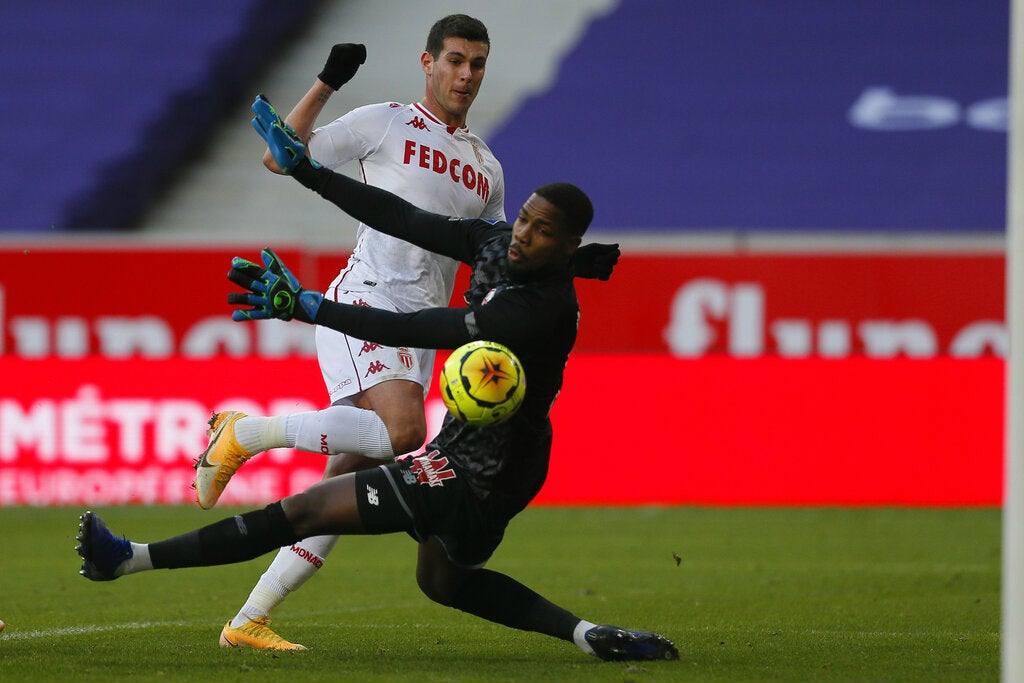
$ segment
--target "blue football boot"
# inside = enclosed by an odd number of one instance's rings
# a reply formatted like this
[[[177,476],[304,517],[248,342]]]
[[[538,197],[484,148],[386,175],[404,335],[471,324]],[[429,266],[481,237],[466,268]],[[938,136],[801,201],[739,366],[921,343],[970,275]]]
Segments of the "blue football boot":
[[[586,642],[592,647],[596,656],[605,661],[666,660],[679,660],[678,650],[671,641],[659,634],[651,632],[633,631],[616,626],[606,625],[599,625],[588,630],[585,635]]]
[[[133,557],[133,551],[129,540],[115,536],[110,532],[102,518],[88,510],[80,518],[79,533],[76,539],[81,543],[76,549],[83,562],[80,574],[93,581],[109,581],[118,578],[117,570],[123,562]]]

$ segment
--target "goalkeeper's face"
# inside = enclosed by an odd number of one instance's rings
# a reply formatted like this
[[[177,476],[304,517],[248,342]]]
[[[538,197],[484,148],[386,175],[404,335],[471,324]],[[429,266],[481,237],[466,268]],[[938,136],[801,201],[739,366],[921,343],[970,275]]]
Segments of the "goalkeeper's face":
[[[428,52],[423,53],[421,61],[426,78],[425,106],[447,125],[461,127],[465,125],[469,109],[475,99],[483,80],[490,47],[487,43],[467,40],[463,38],[448,37],[444,41],[443,46],[436,58]]]
[[[531,273],[541,274],[565,267],[581,241],[580,237],[567,227],[565,218],[562,211],[548,200],[533,193],[521,208],[513,227],[512,236],[507,254],[510,272],[522,274]]]

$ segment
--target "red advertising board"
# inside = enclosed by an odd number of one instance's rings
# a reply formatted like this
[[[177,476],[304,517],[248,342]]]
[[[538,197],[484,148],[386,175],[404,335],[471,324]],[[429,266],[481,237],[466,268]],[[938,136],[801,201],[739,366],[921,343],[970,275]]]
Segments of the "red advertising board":
[[[876,360],[677,358],[664,354],[580,354],[569,360],[564,389],[554,409],[555,437],[549,477],[537,504],[874,505],[999,505],[1002,493],[1004,362],[999,359]],[[257,414],[276,414],[316,409],[325,395],[315,361],[304,359],[113,360],[94,357],[74,361],[0,359],[0,505],[190,503],[192,462],[205,446],[205,424],[212,409],[234,408]],[[320,478],[323,456],[281,449],[259,455],[244,466],[226,491],[223,502],[259,505],[300,490]],[[434,385],[427,407],[432,430],[436,429],[443,411]]]
[[[555,413],[557,431],[549,481],[537,500],[538,504],[827,504],[994,505],[1001,501],[1003,437],[1004,261],[1000,254],[644,254],[626,250],[610,282],[578,281],[582,315],[579,339]],[[285,322],[233,323],[225,296],[236,288],[225,278],[232,255],[258,258],[258,248],[150,248],[84,245],[0,247],[0,505],[175,503],[190,501],[191,461],[205,446],[204,429],[211,410],[229,407],[264,415],[316,409],[325,401],[310,326]],[[258,505],[303,488],[322,474],[322,456],[280,449],[249,462],[224,501]],[[325,288],[347,255],[283,248],[278,251],[308,287]],[[427,404],[432,429],[439,424],[444,409],[434,393]],[[454,299],[466,287],[462,271]]]
[[[105,247],[86,244],[75,247],[38,245],[0,251],[0,356],[78,358],[94,354],[110,358],[138,357],[152,358],[262,355],[266,357],[314,353],[309,326],[249,326],[232,323],[226,294],[239,289],[226,278],[233,255],[259,261],[259,249],[205,248],[186,249]],[[279,255],[312,285],[319,281],[312,258],[294,249],[280,249]]]
[[[980,357],[1005,355],[1007,340],[1004,322],[1004,260],[1002,254],[645,254],[626,250],[610,282],[577,281],[583,314],[577,349],[581,351],[658,351],[689,358],[713,355],[802,358]],[[311,331],[300,325],[255,326],[231,323],[225,298],[235,288],[225,277],[232,255],[258,258],[258,248],[184,249],[81,247],[0,248],[0,356],[75,358],[85,356],[166,358],[257,355],[266,358],[314,354]],[[282,248],[278,251],[309,288],[325,288],[348,255]],[[453,299],[458,301],[467,281],[463,271]]]
[[[872,358],[1004,355],[1007,343],[1004,325],[1004,260],[1002,255],[922,254],[862,254],[634,255],[624,254],[609,284],[585,283],[578,285],[585,304],[579,344],[590,350],[666,350],[688,358],[720,353],[740,357],[776,356],[838,358],[863,355]]]

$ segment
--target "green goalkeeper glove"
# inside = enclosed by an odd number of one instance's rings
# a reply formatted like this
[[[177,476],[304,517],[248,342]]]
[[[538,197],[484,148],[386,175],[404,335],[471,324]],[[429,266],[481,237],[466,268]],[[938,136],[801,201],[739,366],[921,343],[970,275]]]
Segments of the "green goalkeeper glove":
[[[291,126],[282,120],[268,100],[261,93],[256,98],[251,108],[254,114],[251,123],[256,132],[266,141],[268,148],[281,171],[286,174],[291,174],[295,167],[307,156],[307,149],[305,144]],[[310,163],[317,167],[321,166],[311,158]]]
[[[228,279],[246,289],[249,293],[229,293],[228,304],[252,307],[247,309],[238,308],[231,313],[234,321],[242,321],[274,318],[284,320],[296,319],[313,325],[324,297],[318,292],[304,289],[298,280],[270,248],[264,248],[261,253],[263,267],[240,257],[234,257]]]

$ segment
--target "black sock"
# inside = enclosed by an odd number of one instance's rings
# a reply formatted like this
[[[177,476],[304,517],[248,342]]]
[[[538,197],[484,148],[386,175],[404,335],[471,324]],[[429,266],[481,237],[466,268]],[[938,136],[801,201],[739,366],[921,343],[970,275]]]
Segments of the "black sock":
[[[177,568],[226,564],[245,561],[300,540],[284,514],[280,502],[276,502],[263,509],[249,512],[219,521],[202,528],[162,541],[149,544],[150,557],[154,568]]]
[[[470,573],[466,581],[461,585],[452,602],[453,607],[485,619],[517,629],[538,632],[572,642],[574,630],[580,619],[566,610],[552,603],[524,585],[503,574],[485,569],[481,569]]]

